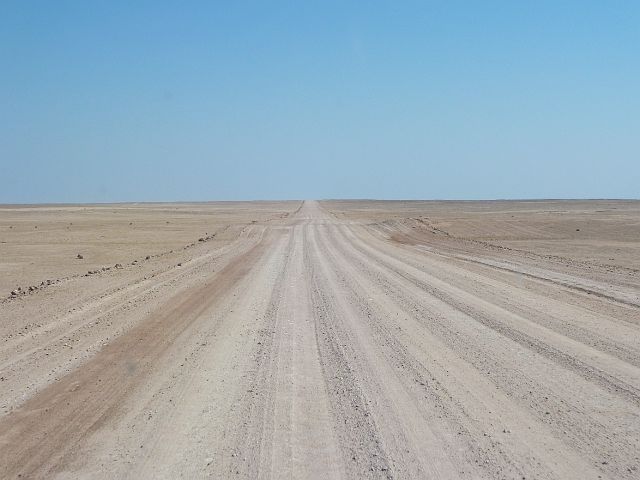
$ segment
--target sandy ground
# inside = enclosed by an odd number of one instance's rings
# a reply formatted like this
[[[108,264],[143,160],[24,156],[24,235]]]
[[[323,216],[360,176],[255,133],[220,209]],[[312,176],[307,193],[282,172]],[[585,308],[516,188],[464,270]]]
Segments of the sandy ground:
[[[640,477],[640,201],[437,202],[309,201],[300,202],[0,207],[0,478],[377,478],[634,479]]]

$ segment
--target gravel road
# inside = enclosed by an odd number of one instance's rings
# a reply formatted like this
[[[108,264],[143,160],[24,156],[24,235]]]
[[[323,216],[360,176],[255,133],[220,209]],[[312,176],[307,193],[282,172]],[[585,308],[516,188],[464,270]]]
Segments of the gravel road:
[[[437,231],[422,233],[402,223],[359,221],[336,214],[327,204],[309,201],[277,220],[250,224],[225,244],[197,245],[191,257],[179,266],[161,257],[147,265],[53,287],[50,293],[6,300],[0,306],[0,403],[0,478],[241,478],[628,479],[640,478],[640,275],[612,272],[510,250],[491,252],[476,243],[450,240]]]

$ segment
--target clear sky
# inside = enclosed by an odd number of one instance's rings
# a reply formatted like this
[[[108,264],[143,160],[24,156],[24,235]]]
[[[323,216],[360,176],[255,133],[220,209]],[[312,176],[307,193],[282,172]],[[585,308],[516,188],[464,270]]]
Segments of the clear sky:
[[[356,1],[226,2],[5,1],[0,2],[0,203],[319,198],[640,198],[640,1]]]

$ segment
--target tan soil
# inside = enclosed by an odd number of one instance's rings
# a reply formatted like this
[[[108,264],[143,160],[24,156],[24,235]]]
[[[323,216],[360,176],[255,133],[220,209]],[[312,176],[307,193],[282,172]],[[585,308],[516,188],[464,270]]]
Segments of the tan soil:
[[[310,201],[300,202],[0,207],[0,347],[0,478],[528,478],[557,479],[638,478],[640,463],[640,201],[437,202]],[[39,287],[12,297],[13,288]]]

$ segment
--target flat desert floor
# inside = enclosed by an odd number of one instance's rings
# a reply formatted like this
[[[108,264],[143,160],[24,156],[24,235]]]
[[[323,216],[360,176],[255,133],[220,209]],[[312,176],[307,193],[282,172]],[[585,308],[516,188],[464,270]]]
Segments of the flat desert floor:
[[[640,479],[640,201],[583,201],[403,202],[363,201],[0,206],[0,478],[185,478],[612,479]]]

